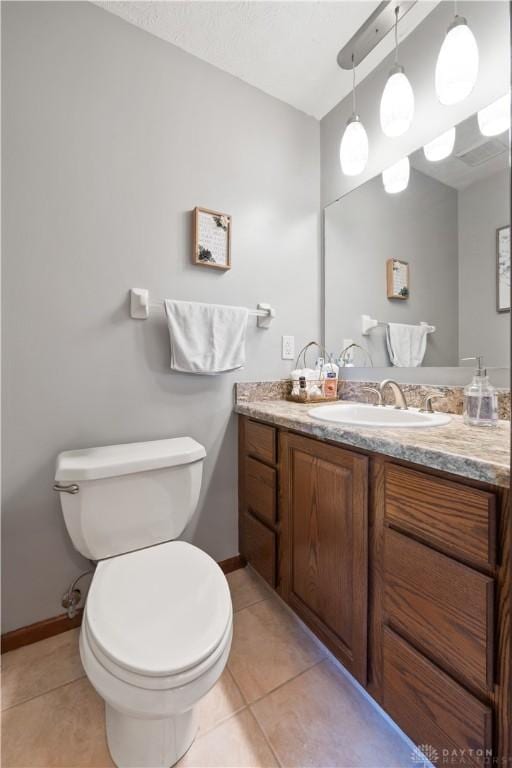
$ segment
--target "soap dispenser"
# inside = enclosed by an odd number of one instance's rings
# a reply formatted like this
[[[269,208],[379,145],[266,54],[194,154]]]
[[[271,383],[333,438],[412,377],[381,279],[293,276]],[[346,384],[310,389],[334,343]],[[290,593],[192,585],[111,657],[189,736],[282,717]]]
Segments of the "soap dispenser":
[[[483,360],[482,356],[478,355],[474,357],[463,358],[462,360],[476,360],[477,364],[472,381],[464,389],[464,409],[463,414],[465,423],[471,426],[488,427],[496,427],[498,423],[498,412],[497,393],[494,387],[490,383],[487,373],[487,369],[483,367]]]

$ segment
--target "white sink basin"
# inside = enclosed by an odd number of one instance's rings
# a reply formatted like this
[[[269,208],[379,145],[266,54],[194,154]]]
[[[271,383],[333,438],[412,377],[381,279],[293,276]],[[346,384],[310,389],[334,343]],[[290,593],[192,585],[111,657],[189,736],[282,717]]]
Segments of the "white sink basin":
[[[365,427],[388,428],[425,428],[444,425],[450,422],[451,416],[441,413],[420,413],[418,409],[400,410],[390,406],[376,406],[358,403],[342,403],[315,407],[308,411],[308,415],[321,421]]]

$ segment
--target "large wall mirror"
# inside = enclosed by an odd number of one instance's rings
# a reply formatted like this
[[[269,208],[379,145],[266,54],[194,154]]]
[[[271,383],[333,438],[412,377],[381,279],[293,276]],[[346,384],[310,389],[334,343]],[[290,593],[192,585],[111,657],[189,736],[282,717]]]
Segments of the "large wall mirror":
[[[324,254],[325,340],[327,349],[337,353],[353,341],[363,349],[353,348],[346,358],[349,364],[362,367],[455,367],[465,357],[480,353],[488,366],[510,367],[510,146],[508,129],[491,136],[484,135],[475,113],[455,126],[455,142],[450,156],[434,161],[427,159],[423,146],[409,155],[410,175],[406,189],[396,194],[386,192],[381,173],[326,207],[324,211]],[[427,344],[404,352],[389,335],[390,324],[418,325]]]

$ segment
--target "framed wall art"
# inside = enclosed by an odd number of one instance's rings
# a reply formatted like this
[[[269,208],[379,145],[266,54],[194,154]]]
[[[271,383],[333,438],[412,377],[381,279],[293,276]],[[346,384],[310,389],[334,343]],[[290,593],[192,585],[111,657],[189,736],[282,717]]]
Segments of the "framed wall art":
[[[388,259],[386,263],[387,291],[387,299],[395,299],[404,300],[408,299],[410,294],[409,287],[409,266],[408,262],[402,261],[395,259]]]
[[[496,230],[496,281],[497,313],[509,312],[511,307],[511,271],[510,248],[510,226],[504,226]]]
[[[227,214],[202,208],[196,207],[193,212],[193,263],[199,265],[222,270],[227,270],[231,268],[231,216]]]

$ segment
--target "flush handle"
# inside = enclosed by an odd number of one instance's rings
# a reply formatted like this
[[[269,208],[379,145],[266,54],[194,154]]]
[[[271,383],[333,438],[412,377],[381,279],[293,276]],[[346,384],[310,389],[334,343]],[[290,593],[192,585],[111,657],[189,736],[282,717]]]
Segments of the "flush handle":
[[[53,485],[53,490],[59,492],[63,492],[73,494],[79,493],[79,485],[75,483],[67,485],[64,485],[56,481]]]

